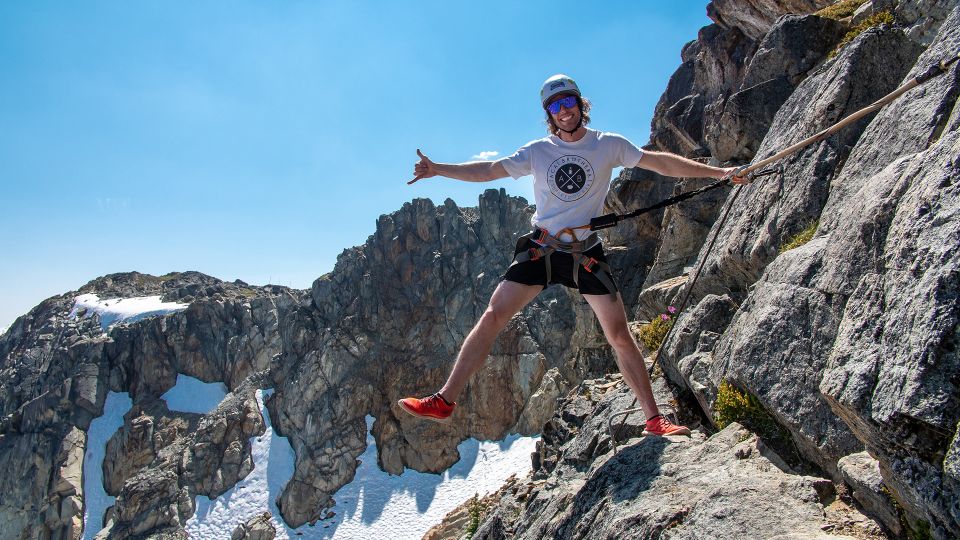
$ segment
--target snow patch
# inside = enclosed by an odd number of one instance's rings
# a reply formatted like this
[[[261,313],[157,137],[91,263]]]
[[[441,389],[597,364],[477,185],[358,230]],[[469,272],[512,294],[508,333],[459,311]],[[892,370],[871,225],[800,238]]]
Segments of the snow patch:
[[[190,376],[178,374],[175,386],[161,396],[167,403],[167,408],[172,411],[205,414],[212,412],[227,395],[227,386],[221,382],[207,383]]]
[[[175,302],[161,302],[161,296],[155,296],[100,300],[96,294],[81,294],[75,300],[75,304],[69,316],[74,317],[80,316],[80,312],[84,311],[83,316],[90,316],[94,311],[100,315],[101,326],[105,333],[112,325],[122,322],[133,322],[150,317],[170,314],[187,308],[190,304],[183,304]]]
[[[269,509],[279,539],[350,539],[361,538],[420,539],[429,527],[439,523],[446,514],[475,494],[483,495],[496,490],[513,474],[523,477],[532,469],[530,455],[535,449],[537,437],[512,436],[500,442],[481,442],[470,438],[459,445],[461,460],[441,476],[408,470],[399,476],[392,476],[379,469],[374,438],[368,433],[375,419],[367,416],[367,449],[359,458],[361,462],[354,480],[335,494],[338,504],[331,509],[336,514],[332,519],[292,529],[284,524],[275,502],[294,472],[295,455],[287,439],[275,433],[263,401],[273,390],[257,391],[256,397],[266,424],[266,433],[251,440],[255,469],[229,491],[212,501],[204,496],[197,496],[197,510],[184,527],[193,538],[229,539],[236,526]]]
[[[9,326],[5,327],[0,328],[0,336],[1,336],[6,333],[9,327]]]
[[[123,417],[133,405],[128,393],[111,392],[107,394],[103,414],[92,421],[87,431],[87,443],[83,469],[83,494],[85,503],[84,516],[84,540],[91,540],[103,527],[103,516],[106,510],[114,504],[115,497],[108,495],[104,489],[102,469],[107,442],[123,424]]]
[[[319,522],[312,528],[304,526],[296,531],[287,528],[288,538],[330,538],[343,539],[366,538],[389,538],[393,540],[420,539],[430,527],[439,523],[445,515],[474,495],[482,496],[495,491],[513,474],[523,478],[532,468],[531,457],[539,437],[524,437],[513,435],[501,441],[466,440],[457,447],[462,459],[441,475],[406,470],[401,476],[391,476],[378,468],[375,441],[368,433],[368,448],[360,457],[361,462],[354,481],[343,488],[334,496],[338,503],[332,510],[337,514],[330,522]],[[368,432],[373,419],[368,417]]]
[[[196,496],[196,511],[184,526],[191,538],[218,539],[229,539],[236,526],[269,509],[273,515],[274,526],[281,532],[280,538],[285,538],[282,534],[284,528],[275,502],[287,482],[292,476],[294,468],[294,453],[286,439],[278,436],[274,431],[264,401],[274,390],[256,390],[256,399],[267,428],[263,435],[251,438],[252,454],[255,466],[253,471],[229,490],[214,500],[202,495]]]

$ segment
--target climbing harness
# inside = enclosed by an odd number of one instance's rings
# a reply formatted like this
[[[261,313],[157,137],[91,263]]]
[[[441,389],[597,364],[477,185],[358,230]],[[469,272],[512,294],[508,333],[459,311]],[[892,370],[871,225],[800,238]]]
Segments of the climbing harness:
[[[727,184],[732,177],[745,177],[751,181],[757,177],[777,173],[779,168],[763,169],[769,165],[797,152],[814,143],[822,141],[831,135],[881,108],[910,90],[948,71],[951,65],[960,59],[960,52],[933,65],[919,75],[870,105],[851,114],[829,127],[769,157],[749,166],[742,166],[725,178],[703,188],[682,194],[657,204],[625,214],[609,214],[592,219],[590,224],[574,227],[570,229],[589,229],[594,231],[613,226],[622,220],[634,217],[647,212],[673,204]],[[608,430],[615,455],[617,452],[617,438],[628,416],[636,412],[642,412],[642,408],[635,407],[637,400],[635,396],[633,402],[629,408],[614,414],[608,418]],[[738,185],[726,202],[725,208],[717,225],[713,226],[714,234],[704,253],[710,253],[742,187]],[[706,261],[705,255],[685,287],[685,293],[676,311],[678,319],[685,308]],[[661,343],[660,348],[667,343],[675,325],[670,325]],[[659,348],[648,371],[651,375],[659,358]],[[614,432],[613,419],[620,416],[624,417]]]
[[[608,264],[595,258],[583,254],[601,241],[596,233],[592,233],[585,240],[566,242],[561,240],[557,237],[566,234],[570,234],[572,238],[576,238],[572,230],[568,228],[561,230],[557,236],[553,236],[546,230],[538,227],[535,231],[520,238],[520,241],[530,240],[537,246],[517,253],[510,267],[530,261],[544,260],[547,284],[550,283],[552,274],[551,255],[556,251],[560,251],[570,254],[573,259],[573,269],[572,274],[574,282],[579,286],[579,273],[580,267],[592,274],[606,287],[610,294],[615,294],[617,290],[611,277],[611,269]]]

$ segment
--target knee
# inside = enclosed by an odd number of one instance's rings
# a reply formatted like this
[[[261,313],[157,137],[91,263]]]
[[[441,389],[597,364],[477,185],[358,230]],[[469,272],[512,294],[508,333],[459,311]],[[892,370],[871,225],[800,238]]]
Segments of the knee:
[[[492,304],[488,305],[480,320],[481,325],[491,328],[500,329],[504,328],[513,314],[508,313],[503,309]]]
[[[636,342],[626,325],[621,326],[609,331],[606,336],[608,341],[613,348],[619,350],[637,347]]]

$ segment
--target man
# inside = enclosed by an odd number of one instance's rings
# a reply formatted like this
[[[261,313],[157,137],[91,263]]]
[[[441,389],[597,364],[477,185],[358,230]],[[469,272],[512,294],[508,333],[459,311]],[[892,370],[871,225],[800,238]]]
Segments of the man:
[[[637,397],[646,417],[645,435],[690,435],[690,429],[672,423],[659,413],[641,352],[628,328],[624,305],[606,263],[602,246],[596,234],[578,227],[601,215],[614,167],[642,167],[666,176],[723,178],[733,175],[737,169],[712,167],[668,153],[641,150],[620,135],[588,129],[590,104],[570,77],[559,74],[546,80],[541,89],[541,101],[551,135],[527,144],[511,156],[497,161],[454,164],[434,163],[417,149],[420,160],[415,166],[413,183],[421,179],[439,176],[474,182],[485,182],[509,176],[516,178],[533,174],[536,211],[531,221],[536,230],[518,243],[514,260],[491,297],[488,307],[466,338],[450,375],[440,391],[426,398],[404,398],[397,405],[412,415],[440,422],[449,422],[457,398],[469,379],[481,366],[489,354],[495,339],[511,318],[552,282],[579,290],[598,318],[605,336],[615,351],[618,366],[625,380]],[[734,183],[746,183],[745,178],[733,177]]]

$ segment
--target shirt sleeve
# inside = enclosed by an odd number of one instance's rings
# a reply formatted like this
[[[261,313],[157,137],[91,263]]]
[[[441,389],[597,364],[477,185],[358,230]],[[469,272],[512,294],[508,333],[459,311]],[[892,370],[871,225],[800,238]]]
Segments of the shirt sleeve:
[[[518,179],[521,177],[533,174],[531,142],[520,148],[513,154],[500,160],[500,162],[511,177]]]
[[[643,150],[639,148],[623,136],[615,135],[618,142],[618,147],[617,158],[620,166],[631,168],[636,167],[643,156]]]

